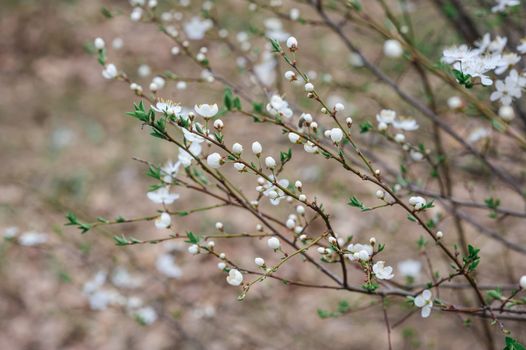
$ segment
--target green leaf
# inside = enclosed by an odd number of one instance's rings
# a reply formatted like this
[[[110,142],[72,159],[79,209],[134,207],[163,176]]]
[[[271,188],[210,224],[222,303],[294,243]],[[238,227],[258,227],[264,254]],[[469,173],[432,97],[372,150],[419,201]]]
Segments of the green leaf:
[[[292,156],[292,151],[290,147],[287,152],[280,152],[280,158],[282,165],[283,165],[289,161],[291,160]]]
[[[110,10],[105,7],[102,7],[100,10],[101,14],[105,17],[109,19],[110,19],[114,16],[113,15]]]
[[[187,235],[188,240],[184,242],[196,244],[199,243],[199,237],[195,235],[195,234],[188,230]]]
[[[526,347],[520,343],[516,340],[510,337],[505,337],[505,343],[506,345],[504,349],[502,350],[526,350]]]
[[[359,200],[359,199],[354,196],[353,196],[349,199],[348,204],[348,205],[360,208],[362,211],[366,211],[371,209],[367,207]]]
[[[232,110],[232,108],[234,104],[234,99],[232,91],[230,88],[226,88],[225,90],[223,99],[225,107],[228,111]]]
[[[114,240],[116,245],[118,246],[122,246],[129,245],[131,242],[123,235],[119,236],[114,236],[113,239]]]
[[[161,180],[161,168],[153,165],[150,165],[146,174],[148,176],[158,180]]]
[[[252,105],[254,112],[259,113],[263,113],[264,109],[263,110],[264,106],[263,103],[261,103],[253,102]]]
[[[90,224],[79,221],[75,214],[69,211],[66,215],[66,219],[69,221],[64,225],[69,226],[77,226],[77,227],[81,232],[83,234],[89,231],[92,227],[92,225]]]
[[[371,122],[367,121],[366,121],[359,124],[360,132],[361,134],[366,133],[373,129],[373,126]]]
[[[272,47],[273,50],[271,51],[277,53],[282,52],[282,49],[280,44],[277,40],[273,39],[269,39],[271,43]]]

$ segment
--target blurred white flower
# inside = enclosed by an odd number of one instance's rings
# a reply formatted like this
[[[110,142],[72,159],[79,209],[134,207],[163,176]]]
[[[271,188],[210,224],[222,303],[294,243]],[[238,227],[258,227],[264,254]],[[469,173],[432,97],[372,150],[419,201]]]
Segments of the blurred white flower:
[[[293,113],[292,109],[289,108],[289,105],[287,101],[283,99],[278,95],[273,95],[270,100],[270,101],[266,106],[267,111],[273,115],[276,116],[283,116],[288,119],[292,117]]]
[[[396,112],[392,110],[388,110],[384,109],[385,110],[381,110],[376,116],[378,123],[392,124],[395,120],[396,116]]]
[[[158,317],[157,313],[154,308],[150,306],[146,306],[134,311],[133,315],[140,323],[146,325],[150,325],[154,323],[157,319]]]
[[[510,7],[520,5],[520,0],[497,0],[497,2],[495,6],[491,8],[492,12],[502,12],[506,10],[506,7]]]
[[[159,272],[164,275],[170,278],[178,278],[182,277],[182,271],[180,267],[176,265],[174,257],[170,254],[166,253],[159,255],[156,261],[156,267]]]
[[[132,289],[141,286],[142,280],[140,277],[130,274],[126,268],[122,267],[117,267],[112,274],[111,280],[114,285],[120,288]]]
[[[384,42],[384,46],[383,49],[384,53],[387,57],[396,58],[401,57],[403,53],[403,49],[401,43],[398,41],[393,39],[389,39]]]
[[[117,77],[118,76],[118,72],[116,67],[114,64],[110,63],[111,64],[106,65],[103,71],[102,72],[102,76],[106,79],[113,79]]]
[[[202,19],[198,17],[192,17],[192,19],[184,24],[184,30],[189,40],[200,40],[204,38],[206,32],[213,27],[213,22],[209,19]]]
[[[18,239],[18,241],[21,245],[26,246],[35,246],[43,244],[47,242],[48,238],[47,234],[35,232],[36,231],[30,231],[22,234]]]
[[[4,230],[3,237],[6,239],[11,239],[15,237],[18,233],[19,229],[15,226],[10,226],[12,227],[8,227]]]
[[[171,204],[176,200],[179,198],[179,194],[174,193],[170,193],[169,188],[165,187],[162,187],[158,189],[157,190],[148,192],[147,196],[152,202],[160,204]]]
[[[416,260],[409,259],[399,262],[398,264],[398,270],[401,276],[408,277],[415,279],[419,277],[421,270],[422,265],[420,261]]]
[[[488,138],[491,134],[491,130],[487,128],[481,127],[479,127],[472,131],[469,135],[467,139],[468,144],[469,143],[475,143],[482,139]]]

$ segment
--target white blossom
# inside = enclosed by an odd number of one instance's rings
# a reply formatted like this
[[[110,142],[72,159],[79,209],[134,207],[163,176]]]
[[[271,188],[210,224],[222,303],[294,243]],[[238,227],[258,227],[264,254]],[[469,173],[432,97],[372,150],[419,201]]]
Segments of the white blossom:
[[[348,258],[352,261],[357,260],[365,261],[369,260],[371,256],[373,253],[373,248],[371,245],[365,244],[349,244],[347,248],[347,250],[351,253]]]
[[[218,153],[211,153],[207,158],[207,164],[212,168],[219,168],[221,165],[222,158],[220,154]]]
[[[279,249],[281,244],[280,245],[280,240],[276,237],[272,237],[268,239],[267,242],[268,247],[274,250],[275,250]]]
[[[193,244],[189,246],[187,250],[189,254],[195,255],[199,253],[199,246],[197,244]]]
[[[311,83],[309,82],[304,85],[304,88],[307,93],[308,92],[313,92],[314,90],[314,85]]]
[[[414,303],[417,307],[421,308],[421,315],[424,319],[425,318],[429,317],[430,313],[431,313],[433,304],[432,295],[430,291],[428,290],[424,290],[423,292],[414,299]]]
[[[203,117],[208,119],[214,116],[218,113],[219,109],[217,104],[210,105],[208,104],[203,104],[199,105],[195,105],[194,108],[197,113]]]
[[[263,258],[257,257],[256,257],[254,262],[257,266],[261,267],[265,265],[265,260]]]
[[[298,42],[296,38],[292,36],[288,38],[286,42],[286,46],[292,51],[294,51],[298,46]]]
[[[393,123],[395,121],[396,117],[396,112],[392,110],[388,110],[384,109],[385,110],[381,110],[376,116],[378,123],[384,123],[388,125]]]
[[[115,78],[118,76],[118,72],[116,67],[114,64],[110,63],[111,64],[106,65],[103,71],[102,70],[102,75],[105,79],[109,79],[110,80]]]
[[[176,200],[179,198],[179,194],[174,193],[170,193],[169,188],[167,187],[161,187],[158,189],[153,191],[147,192],[147,196],[152,202],[160,204],[167,204],[165,205],[171,204]]]
[[[171,223],[171,216],[167,212],[163,212],[160,216],[156,218],[154,223],[156,228],[159,229],[164,229],[170,227]]]
[[[270,169],[274,169],[276,166],[276,162],[273,157],[269,156],[268,155],[265,159],[265,163],[266,167]]]
[[[259,142],[255,141],[257,142],[253,142],[251,148],[253,153],[257,155],[260,155],[262,151],[262,146]]]
[[[343,131],[339,128],[334,128],[330,130],[330,137],[333,142],[338,143],[342,141],[343,137]]]
[[[228,276],[226,277],[227,283],[233,286],[238,286],[242,284],[243,280],[243,276],[241,272],[236,269],[231,269],[229,272]]]
[[[526,85],[526,78],[518,74],[517,70],[512,70],[508,76],[503,80],[505,81],[499,80],[495,83],[496,92],[495,90],[490,96],[490,100],[493,101],[499,100],[502,105],[510,105],[514,99],[520,98],[522,94],[522,90]]]
[[[238,143],[234,143],[232,147],[232,149],[233,153],[237,154],[241,154],[243,151],[243,147],[242,145]]]
[[[273,115],[276,116],[282,116],[288,119],[292,117],[293,113],[292,109],[290,108],[288,102],[278,95],[273,95],[270,100],[268,104],[266,106],[267,111]]]
[[[426,201],[423,197],[419,196],[413,196],[409,198],[409,204],[413,206],[416,210],[420,210],[421,209],[426,205]]]
[[[298,142],[300,138],[300,136],[298,134],[291,132],[288,133],[288,138],[290,142],[294,144]]]
[[[152,109],[157,112],[161,113],[165,113],[170,115],[174,115],[178,114],[182,111],[182,107],[178,104],[172,101],[168,100],[159,99],[156,103],[155,105],[152,105]]]
[[[388,280],[393,278],[394,277],[393,272],[392,274],[393,268],[390,266],[385,266],[385,262],[383,261],[377,261],[373,266],[373,271],[376,277],[377,278],[383,280]]]

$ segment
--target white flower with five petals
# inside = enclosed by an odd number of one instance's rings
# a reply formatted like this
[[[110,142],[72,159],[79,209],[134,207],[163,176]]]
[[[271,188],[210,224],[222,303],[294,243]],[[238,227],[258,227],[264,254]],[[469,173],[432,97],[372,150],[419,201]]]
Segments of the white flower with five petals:
[[[425,318],[429,317],[430,313],[431,313],[433,304],[432,294],[429,290],[425,290],[415,298],[414,301],[415,306],[421,308],[421,315],[424,319]]]

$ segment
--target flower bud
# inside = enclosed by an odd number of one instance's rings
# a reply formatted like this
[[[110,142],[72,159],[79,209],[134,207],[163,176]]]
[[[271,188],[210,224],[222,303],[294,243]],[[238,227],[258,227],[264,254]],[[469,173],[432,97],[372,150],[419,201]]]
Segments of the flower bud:
[[[401,143],[405,141],[405,135],[400,133],[397,133],[395,136],[395,140],[397,143]]]
[[[259,156],[262,152],[262,145],[258,142],[257,141],[252,143],[252,151],[255,155]]]
[[[296,51],[298,47],[298,42],[296,38],[292,36],[287,39],[286,44],[290,51]]]
[[[97,37],[94,41],[94,45],[97,50],[101,50],[104,49],[105,45],[105,43],[103,39],[99,37]]]
[[[259,267],[263,267],[265,264],[265,260],[263,258],[257,257],[256,257],[254,261],[257,266]]]
[[[298,134],[291,132],[288,134],[288,138],[290,142],[294,144],[298,142],[300,138],[300,136]]]
[[[274,169],[276,166],[276,162],[273,157],[269,156],[268,155],[265,159],[265,163],[266,167],[270,169]]]
[[[501,118],[507,121],[510,121],[514,119],[515,115],[514,111],[512,106],[506,105],[500,107],[498,113]]]
[[[267,242],[268,247],[274,250],[276,250],[280,248],[280,240],[276,237],[272,237],[268,239]]]
[[[343,104],[341,103],[336,103],[334,107],[334,109],[336,112],[340,112],[344,110],[345,108]]]
[[[188,252],[193,255],[195,255],[199,253],[199,246],[195,244],[192,244],[192,245],[188,247]]]
[[[207,164],[212,168],[216,169],[220,167],[221,165],[222,158],[220,154],[218,153],[211,153],[207,158]]]
[[[224,226],[222,222],[216,222],[215,227],[217,230],[222,231],[223,231]]]
[[[221,119],[216,119],[213,124],[215,129],[220,130],[222,130],[224,126],[224,124]]]
[[[343,138],[343,131],[339,128],[334,128],[330,130],[330,136],[331,140],[335,143],[339,143]]]
[[[396,58],[401,57],[403,53],[403,49],[401,44],[399,41],[392,39],[385,41],[383,51],[384,49],[384,53],[387,57]]]
[[[305,91],[308,92],[313,92],[314,90],[314,85],[311,83],[306,83],[304,87]]]
[[[242,153],[243,151],[243,147],[242,145],[238,143],[234,143],[232,147],[232,149],[233,153],[238,154],[238,155]]]
[[[284,75],[286,80],[291,81],[293,81],[297,79],[296,76],[296,74],[292,71],[286,71]]]

